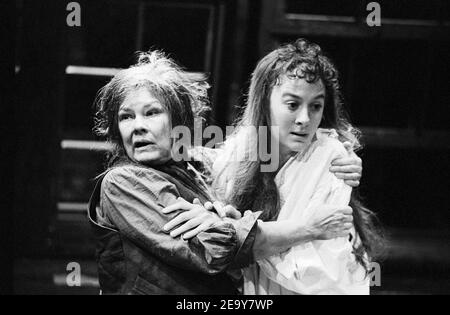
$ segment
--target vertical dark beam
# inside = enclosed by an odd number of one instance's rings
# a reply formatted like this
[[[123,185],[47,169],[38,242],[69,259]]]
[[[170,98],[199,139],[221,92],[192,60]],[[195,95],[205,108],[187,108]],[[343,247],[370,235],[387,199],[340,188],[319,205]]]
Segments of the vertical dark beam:
[[[226,103],[224,102],[219,103],[219,89],[222,85],[222,72],[221,65],[223,62],[224,40],[225,25],[226,15],[226,6],[224,3],[220,3],[217,8],[217,20],[216,43],[216,48],[214,56],[213,75],[213,82],[212,101],[214,105],[214,111],[215,115],[214,118],[218,125],[226,125],[226,120],[225,122],[227,108],[226,107]]]
[[[145,9],[145,4],[143,1],[139,1],[138,6],[137,28],[136,41],[136,51],[142,51],[143,49],[143,39],[144,29]]]
[[[248,31],[249,13],[250,7],[249,0],[238,0],[235,10],[236,19],[235,24],[235,35],[233,38],[232,49],[233,61],[231,65],[231,82],[228,91],[228,110],[225,116],[227,125],[231,125],[235,113],[233,109],[238,104],[241,97],[241,88],[245,71],[245,63],[246,57],[249,52],[247,49]]]
[[[219,0],[214,2],[214,6],[211,11],[214,15],[210,16],[210,21],[209,30],[213,30],[211,41],[213,48],[210,52],[211,56],[207,59],[210,64],[210,82],[212,86],[210,93],[212,111],[208,116],[207,124],[216,125],[224,128],[228,123],[226,118],[229,111],[228,104],[229,87],[231,80],[232,72],[229,68],[234,64],[233,47],[236,32],[235,23],[235,12],[236,0]]]
[[[215,28],[215,24],[217,24],[216,17],[216,12],[217,8],[212,5],[208,7],[209,15],[207,29],[207,33],[205,47],[205,55],[204,64],[203,68],[206,73],[210,73],[212,68],[212,63],[214,46]],[[220,49],[215,49],[218,50]]]
[[[12,294],[13,288],[13,235],[12,231],[13,213],[13,201],[11,197],[14,193],[14,165],[16,161],[15,152],[15,127],[14,114],[15,110],[14,93],[14,57],[17,16],[14,7],[14,1],[0,1],[0,10],[1,14],[0,21],[0,48],[0,73],[2,77],[0,91],[0,107],[2,122],[0,125],[0,132],[3,137],[2,145],[0,147],[0,155],[2,158],[2,173],[0,177],[2,192],[0,195],[0,246],[1,250],[0,259],[0,295]]]
[[[266,54],[274,48],[274,41],[272,35],[272,29],[274,24],[282,22],[284,11],[285,5],[284,0],[275,1],[273,0],[262,0],[261,21],[259,35],[259,52],[260,56],[264,56]]]
[[[65,1],[55,0],[41,1],[25,0],[23,6],[23,30],[19,58],[21,69],[18,76],[17,137],[18,154],[15,171],[17,178],[14,197],[15,212],[14,217],[15,250],[18,256],[29,255],[43,255],[47,254],[49,236],[48,231],[52,216],[56,215],[57,191],[57,183],[60,161],[60,147],[62,124],[64,81],[64,57],[63,32],[67,26],[66,21],[67,14]]]

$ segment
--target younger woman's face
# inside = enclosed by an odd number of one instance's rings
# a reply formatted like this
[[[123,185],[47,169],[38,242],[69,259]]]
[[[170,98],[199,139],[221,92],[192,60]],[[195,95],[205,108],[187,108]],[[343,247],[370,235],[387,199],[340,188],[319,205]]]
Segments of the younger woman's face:
[[[162,164],[170,160],[172,143],[171,138],[171,127],[169,114],[162,104],[145,88],[141,88],[137,90],[129,92],[119,109],[118,116],[118,124],[121,137],[126,153],[130,159],[137,163],[146,164]]]
[[[325,103],[325,88],[321,80],[316,83],[308,83],[306,80],[298,78],[290,78],[285,75],[281,78],[281,84],[276,85],[273,89],[270,98],[270,114],[272,126],[278,126],[279,130],[279,134],[273,133],[274,140],[279,144],[280,154],[282,159],[305,149],[311,142],[322,120]]]

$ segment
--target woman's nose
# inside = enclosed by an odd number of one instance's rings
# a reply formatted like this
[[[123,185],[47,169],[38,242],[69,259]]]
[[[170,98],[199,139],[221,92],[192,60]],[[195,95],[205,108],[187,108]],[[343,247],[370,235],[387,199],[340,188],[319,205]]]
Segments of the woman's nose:
[[[148,128],[147,127],[144,119],[142,118],[144,117],[137,116],[136,117],[134,120],[134,122],[133,127],[135,132],[139,133],[146,132]]]
[[[295,123],[299,125],[306,126],[308,125],[310,121],[308,109],[306,107],[301,108],[298,113],[296,118]]]

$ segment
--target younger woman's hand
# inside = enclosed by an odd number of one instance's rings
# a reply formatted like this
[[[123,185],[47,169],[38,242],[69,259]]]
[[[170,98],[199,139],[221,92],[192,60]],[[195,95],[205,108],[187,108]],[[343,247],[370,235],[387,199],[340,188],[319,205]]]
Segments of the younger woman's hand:
[[[348,185],[355,188],[360,185],[360,180],[362,176],[362,160],[353,152],[351,144],[347,142],[343,144],[346,148],[349,155],[348,157],[336,159],[333,161],[330,170],[336,177],[343,180]]]
[[[163,209],[163,214],[168,214],[177,211],[183,211],[172,220],[165,225],[163,229],[168,233],[170,230],[170,235],[175,238],[181,235],[184,240],[190,239],[209,228],[222,219],[215,213],[206,209],[200,202],[198,199],[194,199],[194,203],[190,203],[182,198],[180,196],[175,203]]]
[[[316,220],[311,227],[312,232],[314,240],[327,240],[342,237],[347,237],[350,233],[353,228],[353,217],[352,213],[353,211],[351,207],[342,207],[333,212],[332,214]],[[324,205],[323,207],[333,208],[335,210],[336,206]]]

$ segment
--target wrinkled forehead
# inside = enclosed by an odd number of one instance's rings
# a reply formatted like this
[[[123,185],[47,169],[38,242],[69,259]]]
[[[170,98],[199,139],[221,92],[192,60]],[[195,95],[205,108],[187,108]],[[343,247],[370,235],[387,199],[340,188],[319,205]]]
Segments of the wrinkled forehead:
[[[151,105],[155,106],[160,105],[160,100],[154,96],[154,94],[148,89],[144,87],[137,87],[129,89],[124,95],[124,98],[119,107],[119,111],[120,110],[130,109],[139,105]]]
[[[123,99],[120,107],[122,107],[128,103],[133,99],[139,98],[142,100],[147,99],[149,103],[158,103],[162,106],[167,110],[167,103],[170,98],[169,91],[166,91],[163,86],[155,84],[154,82],[147,80],[132,80],[124,87],[123,92]]]

